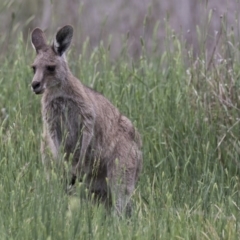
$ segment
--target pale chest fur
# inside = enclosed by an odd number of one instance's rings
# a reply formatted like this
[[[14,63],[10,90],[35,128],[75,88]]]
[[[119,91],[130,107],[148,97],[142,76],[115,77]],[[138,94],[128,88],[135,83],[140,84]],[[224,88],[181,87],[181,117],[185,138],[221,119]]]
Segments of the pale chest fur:
[[[80,148],[81,135],[82,131],[82,126],[83,126],[81,117],[78,111],[77,105],[70,99],[65,99],[62,97],[58,97],[47,103],[44,103],[42,107],[43,120],[48,132],[54,143],[57,149],[62,145],[64,147],[64,151],[68,154],[72,153],[78,148]]]

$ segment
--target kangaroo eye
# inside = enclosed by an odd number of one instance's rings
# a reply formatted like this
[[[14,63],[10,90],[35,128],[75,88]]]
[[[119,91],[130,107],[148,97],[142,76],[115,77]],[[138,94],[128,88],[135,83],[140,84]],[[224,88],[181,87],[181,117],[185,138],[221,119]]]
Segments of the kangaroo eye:
[[[47,71],[52,72],[54,72],[56,67],[57,66],[48,66],[46,67]]]
[[[35,66],[31,66],[33,72],[35,75],[36,69],[36,67]]]

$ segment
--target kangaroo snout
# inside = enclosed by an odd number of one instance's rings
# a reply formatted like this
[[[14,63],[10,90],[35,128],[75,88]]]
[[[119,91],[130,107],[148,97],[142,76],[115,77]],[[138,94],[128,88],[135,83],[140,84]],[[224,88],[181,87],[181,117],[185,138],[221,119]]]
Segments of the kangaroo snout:
[[[35,81],[33,82],[32,83],[31,87],[32,85],[32,90],[36,93],[34,94],[39,94],[43,93],[43,89],[41,83],[42,82]]]

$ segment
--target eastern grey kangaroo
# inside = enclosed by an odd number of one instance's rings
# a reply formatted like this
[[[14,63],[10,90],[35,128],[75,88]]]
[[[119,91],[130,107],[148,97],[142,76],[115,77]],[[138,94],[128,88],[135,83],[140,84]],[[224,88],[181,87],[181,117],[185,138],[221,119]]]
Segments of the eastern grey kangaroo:
[[[119,214],[131,211],[131,203],[130,198],[133,192],[142,167],[141,137],[129,119],[120,113],[118,109],[111,104],[103,95],[82,84],[71,72],[68,66],[65,56],[65,52],[69,48],[73,35],[73,26],[67,25],[58,30],[52,45],[47,44],[43,31],[38,28],[34,29],[31,35],[32,44],[37,52],[36,57],[32,66],[34,74],[31,86],[33,91],[37,94],[42,94],[41,104],[42,108],[43,130],[43,139],[41,145],[42,160],[46,164],[47,159],[45,154],[47,149],[51,151],[53,159],[59,159],[60,149],[63,149],[66,161],[71,161],[73,182],[85,175],[85,180],[89,187],[90,191],[94,193],[104,202],[110,198],[115,198],[113,202],[115,211]]]

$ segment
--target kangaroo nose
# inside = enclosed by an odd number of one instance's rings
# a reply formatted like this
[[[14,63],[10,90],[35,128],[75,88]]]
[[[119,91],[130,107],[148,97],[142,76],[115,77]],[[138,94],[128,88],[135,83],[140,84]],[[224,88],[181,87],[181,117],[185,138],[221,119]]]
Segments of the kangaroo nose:
[[[39,88],[40,86],[40,82],[33,82],[32,85],[33,90],[35,90]]]
[[[33,81],[35,82],[32,82],[32,89],[35,93],[36,94],[42,94],[44,90],[41,85],[41,82],[37,81]]]

